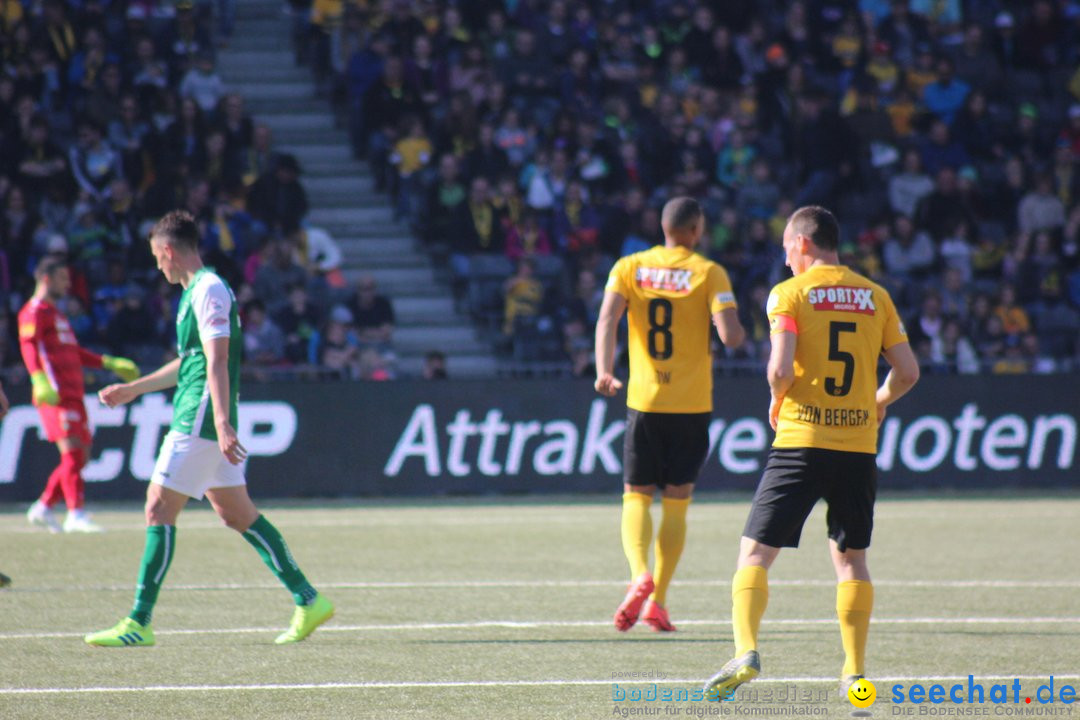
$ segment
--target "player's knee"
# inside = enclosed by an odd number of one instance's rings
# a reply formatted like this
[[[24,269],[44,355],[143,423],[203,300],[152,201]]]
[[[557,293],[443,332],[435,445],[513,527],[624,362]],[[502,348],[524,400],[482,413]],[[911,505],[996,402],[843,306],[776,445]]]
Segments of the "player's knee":
[[[257,518],[257,514],[253,514],[245,509],[219,509],[218,514],[224,524],[231,529],[241,533],[247,530],[254,522]]]
[[[841,552],[834,552],[833,559],[838,581],[842,582],[853,580],[869,580],[869,574],[866,554],[865,550],[849,550]]]
[[[168,509],[164,499],[157,497],[148,497],[145,507],[145,518],[148,526],[156,525],[171,524],[168,515]]]

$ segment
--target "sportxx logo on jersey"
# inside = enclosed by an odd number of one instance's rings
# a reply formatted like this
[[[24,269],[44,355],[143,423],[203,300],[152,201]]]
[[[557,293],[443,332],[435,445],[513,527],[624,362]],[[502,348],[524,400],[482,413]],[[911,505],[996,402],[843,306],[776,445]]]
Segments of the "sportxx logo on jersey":
[[[692,271],[680,269],[664,268],[638,267],[636,277],[637,284],[642,288],[661,290],[688,294],[691,290]]]
[[[829,287],[816,287],[809,290],[808,301],[815,310],[828,310],[852,312],[873,315],[876,310],[872,296],[872,289],[847,286],[833,286]]]

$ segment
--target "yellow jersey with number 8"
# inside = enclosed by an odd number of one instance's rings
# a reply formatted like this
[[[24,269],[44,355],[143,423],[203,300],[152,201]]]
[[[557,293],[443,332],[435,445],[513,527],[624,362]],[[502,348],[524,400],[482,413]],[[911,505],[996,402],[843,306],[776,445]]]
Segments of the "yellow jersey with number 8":
[[[881,287],[842,265],[818,265],[773,287],[766,306],[772,334],[788,331],[798,334],[794,362],[794,382],[782,403],[773,447],[788,448],[808,447],[876,454],[878,430],[876,412],[877,368],[881,352],[908,339],[890,295]]]
[[[736,306],[728,274],[721,266],[686,248],[659,246],[622,258],[613,267],[605,290],[624,296],[628,305],[630,376],[627,389],[627,404],[632,410],[656,413],[703,413],[712,411],[711,318],[713,314]]]

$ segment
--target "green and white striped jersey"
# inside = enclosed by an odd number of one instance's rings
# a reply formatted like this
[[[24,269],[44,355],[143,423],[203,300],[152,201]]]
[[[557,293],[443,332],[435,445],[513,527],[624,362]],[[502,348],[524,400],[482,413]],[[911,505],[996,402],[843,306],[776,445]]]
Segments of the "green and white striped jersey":
[[[239,385],[242,348],[242,337],[237,305],[233,292],[222,278],[208,268],[200,268],[180,298],[176,322],[178,355],[181,359],[176,390],[173,399],[173,418],[170,429],[177,432],[217,441],[212,404],[207,379],[207,362],[202,343],[208,339],[229,337],[228,370],[230,400],[229,417],[234,429],[237,424]]]

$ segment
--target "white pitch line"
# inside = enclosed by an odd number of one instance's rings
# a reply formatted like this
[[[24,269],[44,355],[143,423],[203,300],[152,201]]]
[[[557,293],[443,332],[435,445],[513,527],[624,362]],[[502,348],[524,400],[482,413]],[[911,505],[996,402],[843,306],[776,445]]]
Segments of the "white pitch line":
[[[113,687],[99,686],[64,688],[0,688],[0,695],[96,694],[109,693],[265,691],[290,690],[337,690],[487,688],[566,686],[647,685],[698,685],[703,681],[699,678],[689,679],[673,679],[623,680],[613,678],[607,679],[524,680],[492,681],[428,681],[406,682],[357,682],[227,685],[163,685],[140,687],[127,686]],[[889,676],[872,678],[878,683],[918,681],[922,682],[963,681],[968,679],[968,675],[914,677],[908,676]],[[757,679],[753,685],[805,683],[837,683],[836,677],[782,677]],[[1018,680],[1029,681],[1048,680],[1048,675],[976,675],[976,681]],[[1054,675],[1055,679],[1080,679],[1080,675]]]
[[[318,587],[330,589],[385,590],[435,589],[534,588],[623,587],[627,584],[622,580],[484,580],[464,581],[362,581],[320,582]],[[873,583],[880,587],[929,588],[978,588],[1057,589],[1080,588],[1080,580],[923,580],[877,579]],[[280,583],[233,583],[168,585],[168,591],[221,591],[279,589]],[[15,587],[16,592],[44,592],[131,591],[133,586],[126,584],[101,586],[73,585],[58,587]],[[770,579],[770,585],[784,587],[835,587],[835,581],[827,579]],[[674,580],[673,585],[677,587],[730,587],[730,581],[721,579],[703,580]]]
[[[535,620],[487,620],[454,622],[341,625],[331,625],[320,628],[319,633],[450,630],[493,628],[510,629],[594,628],[605,628],[611,625],[610,620],[567,620],[563,621]],[[933,617],[875,618],[871,619],[873,625],[912,625],[933,624],[956,625],[1060,624],[1080,624],[1080,617]],[[280,632],[280,627],[244,627],[240,628],[205,628],[166,630],[159,630],[154,633],[160,636],[181,635],[259,634]],[[80,638],[85,634],[78,632],[44,632],[40,633],[0,633],[0,640]],[[766,625],[799,626],[835,625],[837,621],[833,618],[783,619],[767,619],[763,621]],[[732,622],[730,618],[714,619],[680,619],[681,626],[726,627]]]

